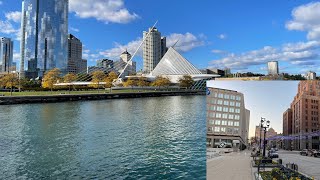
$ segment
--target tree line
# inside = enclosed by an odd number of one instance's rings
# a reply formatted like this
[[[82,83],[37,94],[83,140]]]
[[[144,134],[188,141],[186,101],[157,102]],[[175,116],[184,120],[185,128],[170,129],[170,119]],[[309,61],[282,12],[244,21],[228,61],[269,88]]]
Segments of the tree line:
[[[90,88],[98,89],[98,91],[102,88],[110,88],[114,86],[113,82],[118,79],[118,74],[115,72],[111,72],[107,74],[102,71],[98,71],[94,72],[90,75],[83,75],[79,74],[69,73],[63,76],[59,69],[56,68],[46,72],[41,80],[20,79],[18,74],[13,73],[4,75],[3,77],[0,77],[0,86],[10,90],[12,96],[12,91],[16,88],[24,90],[48,90],[52,91],[55,89],[59,89],[63,86],[56,86],[56,84],[61,83],[65,83],[69,84],[65,86],[70,91],[76,87],[71,82],[81,81],[81,79],[85,78],[92,82]],[[129,87],[159,87],[157,88],[165,87],[169,87],[172,83],[169,78],[158,76],[153,82],[149,82],[146,77],[129,78],[118,86]],[[186,75],[182,77],[179,81],[179,86],[185,88],[190,88],[194,83],[194,82],[191,76]],[[80,86],[76,88],[81,88]]]

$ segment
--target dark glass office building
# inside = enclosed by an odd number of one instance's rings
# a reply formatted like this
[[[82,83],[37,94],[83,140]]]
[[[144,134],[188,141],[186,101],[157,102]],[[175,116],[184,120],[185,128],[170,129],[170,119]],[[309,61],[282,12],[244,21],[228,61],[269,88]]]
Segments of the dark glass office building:
[[[30,78],[42,77],[46,71],[55,68],[59,68],[63,73],[67,71],[67,67],[68,25],[68,0],[52,0],[48,1],[44,0],[25,0],[22,2],[21,45],[21,68],[20,66],[21,75]]]

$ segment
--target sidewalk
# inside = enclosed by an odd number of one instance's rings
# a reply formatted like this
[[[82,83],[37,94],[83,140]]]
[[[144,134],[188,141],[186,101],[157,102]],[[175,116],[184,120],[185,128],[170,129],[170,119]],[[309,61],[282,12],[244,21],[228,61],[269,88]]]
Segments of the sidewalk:
[[[251,165],[250,151],[244,151],[242,152],[238,152],[226,154],[224,154],[218,157],[208,160],[207,161],[207,180],[214,180],[218,179],[227,180],[253,180],[254,178]]]

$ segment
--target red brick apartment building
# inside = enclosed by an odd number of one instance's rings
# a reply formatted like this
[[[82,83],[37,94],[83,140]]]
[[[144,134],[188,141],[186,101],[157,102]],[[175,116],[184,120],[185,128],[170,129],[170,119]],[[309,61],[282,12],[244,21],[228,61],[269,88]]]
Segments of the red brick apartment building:
[[[284,136],[294,135],[300,137],[293,140],[285,140],[284,144],[286,149],[296,149],[294,150],[303,149],[319,149],[319,136],[315,137],[308,136],[308,133],[316,132],[319,131],[319,127],[320,97],[320,81],[314,80],[308,81],[301,81],[298,86],[298,92],[293,101],[290,108],[283,113],[283,132]]]

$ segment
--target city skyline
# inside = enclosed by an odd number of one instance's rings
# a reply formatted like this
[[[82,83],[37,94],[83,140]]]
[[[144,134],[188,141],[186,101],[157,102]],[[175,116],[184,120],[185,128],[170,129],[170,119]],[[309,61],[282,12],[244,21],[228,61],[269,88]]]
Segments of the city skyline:
[[[118,60],[119,55],[126,49],[132,54],[142,40],[142,32],[148,29],[155,21],[159,20],[157,27],[167,39],[167,45],[171,46],[179,39],[176,49],[180,52],[198,68],[216,67],[221,68],[225,66],[229,67],[234,71],[244,72],[248,71],[267,74],[266,62],[272,60],[279,60],[280,71],[296,74],[305,73],[310,70],[319,72],[318,64],[319,54],[316,50],[320,49],[319,34],[316,28],[320,25],[315,21],[319,16],[320,3],[308,1],[291,1],[279,2],[265,1],[257,3],[256,1],[234,2],[216,2],[206,1],[201,3],[197,2],[187,2],[181,11],[177,13],[177,7],[181,2],[170,2],[171,6],[167,6],[165,13],[159,8],[159,4],[145,1],[139,2],[132,2],[120,0],[112,1],[105,0],[87,1],[81,1],[82,5],[76,0],[70,0],[69,27],[69,32],[80,38],[84,45],[84,59],[88,59],[88,66],[94,65],[98,59],[108,58]],[[19,35],[21,11],[21,0],[1,0],[0,6],[3,11],[0,14],[0,37],[2,36],[14,39],[20,39]],[[14,55],[14,62],[20,59],[19,54],[20,50],[19,42],[15,40]],[[138,67],[142,70],[142,48],[135,59]],[[304,19],[300,16],[302,12],[309,12]],[[209,22],[205,17],[213,17]],[[271,8],[274,14],[268,14]],[[97,33],[96,37],[89,35]],[[163,4],[170,3],[164,0]],[[251,17],[254,12],[256,17]],[[181,22],[178,27],[176,22]],[[147,11],[141,10],[147,7]],[[202,9],[202,11],[194,10],[195,9]],[[239,12],[234,10],[240,8]],[[277,6],[272,5],[277,2]]]
[[[265,118],[271,121],[270,125],[277,133],[282,133],[282,122],[283,114],[289,107],[296,94],[298,89],[298,85],[299,81],[236,81],[208,81],[206,86],[210,87],[233,90],[240,92],[244,94],[245,105],[247,109],[250,109],[250,120],[249,137],[254,137],[255,132],[255,128],[260,122],[261,117]],[[277,104],[275,107],[275,103]]]

